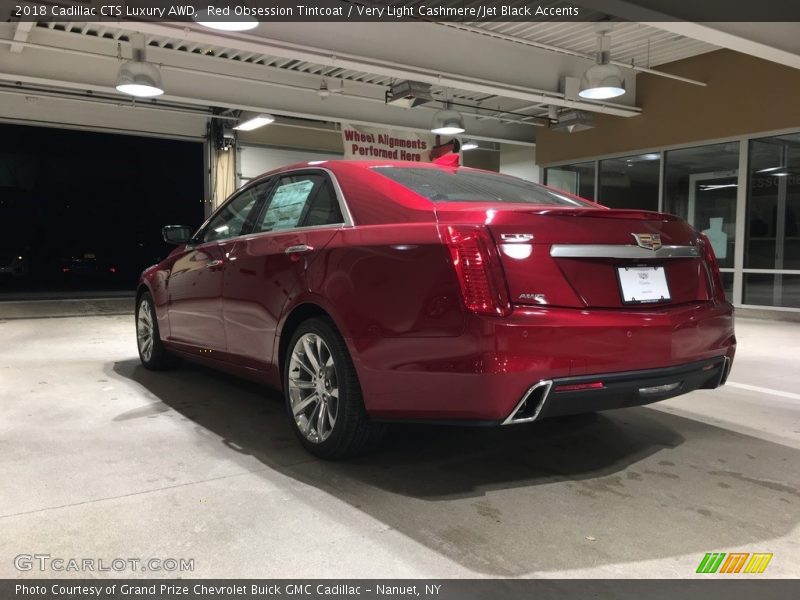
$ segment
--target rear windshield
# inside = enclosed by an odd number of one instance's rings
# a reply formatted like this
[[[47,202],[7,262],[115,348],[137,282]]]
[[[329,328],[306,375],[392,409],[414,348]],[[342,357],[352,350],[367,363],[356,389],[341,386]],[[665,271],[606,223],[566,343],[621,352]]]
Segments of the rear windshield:
[[[512,177],[472,171],[464,169],[454,170],[444,170],[433,168],[388,167],[372,167],[375,171],[391,179],[434,202],[499,202],[578,207],[596,207],[592,203],[575,199],[530,182]]]

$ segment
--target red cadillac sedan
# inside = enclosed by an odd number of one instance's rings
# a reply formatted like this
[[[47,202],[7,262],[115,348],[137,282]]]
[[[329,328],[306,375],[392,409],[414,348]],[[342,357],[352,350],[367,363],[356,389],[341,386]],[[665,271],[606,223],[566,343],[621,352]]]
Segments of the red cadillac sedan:
[[[719,269],[709,240],[677,216],[637,210],[615,210],[547,187],[491,172],[418,163],[326,161],[291,166],[260,176],[235,193],[196,231],[176,225],[164,227],[164,239],[178,246],[168,258],[144,271],[137,292],[136,323],[139,354],[145,368],[157,370],[171,366],[179,356],[282,388],[290,421],[302,444],[316,456],[333,459],[365,451],[379,440],[387,422],[398,420],[508,426],[557,416],[640,405],[725,383],[736,349],[732,305],[726,301]]]

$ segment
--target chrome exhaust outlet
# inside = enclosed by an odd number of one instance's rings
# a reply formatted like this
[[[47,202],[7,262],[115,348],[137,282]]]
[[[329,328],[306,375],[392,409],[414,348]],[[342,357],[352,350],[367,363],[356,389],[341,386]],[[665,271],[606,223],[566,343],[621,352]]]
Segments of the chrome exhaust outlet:
[[[509,416],[502,423],[502,425],[508,425],[535,421],[539,416],[547,400],[553,384],[553,380],[542,380],[537,383],[528,389]]]
[[[729,373],[731,365],[730,358],[726,355],[722,366],[719,380],[716,387],[720,387],[726,383]]]

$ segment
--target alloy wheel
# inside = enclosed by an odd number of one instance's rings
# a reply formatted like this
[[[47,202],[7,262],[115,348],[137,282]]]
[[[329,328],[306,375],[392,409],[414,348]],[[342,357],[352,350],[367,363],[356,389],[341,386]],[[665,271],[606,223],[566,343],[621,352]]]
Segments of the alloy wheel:
[[[339,387],[335,362],[329,346],[322,337],[314,333],[306,333],[297,340],[291,354],[288,376],[289,401],[292,415],[299,430],[306,439],[314,443],[324,442],[332,433],[336,423],[339,405]]]
[[[154,327],[152,309],[149,301],[146,299],[140,303],[137,320],[137,339],[139,350],[144,361],[149,363],[153,353],[154,331]]]

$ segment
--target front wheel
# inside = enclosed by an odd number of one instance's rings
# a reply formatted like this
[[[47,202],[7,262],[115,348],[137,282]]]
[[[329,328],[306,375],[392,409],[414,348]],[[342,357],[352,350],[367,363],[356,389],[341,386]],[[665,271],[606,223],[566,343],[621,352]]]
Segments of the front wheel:
[[[327,459],[341,458],[363,453],[377,444],[383,436],[385,425],[373,422],[369,417],[364,406],[361,389],[353,363],[343,339],[330,320],[323,318],[312,318],[301,324],[294,334],[288,346],[289,353],[285,362],[284,389],[287,410],[295,432],[305,448],[314,455]]]
[[[143,292],[138,300],[136,307],[136,323],[137,343],[140,359],[144,367],[150,370],[161,370],[173,367],[178,360],[164,346],[161,340],[152,295],[148,292]]]

